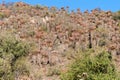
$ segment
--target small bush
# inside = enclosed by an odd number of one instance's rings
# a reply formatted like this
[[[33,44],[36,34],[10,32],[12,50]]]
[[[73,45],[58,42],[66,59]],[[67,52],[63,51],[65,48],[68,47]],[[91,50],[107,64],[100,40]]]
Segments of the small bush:
[[[40,9],[42,7],[40,6],[42,5],[39,4],[35,5],[36,10],[37,9]]]
[[[119,80],[117,76],[116,75],[116,71],[114,65],[113,66],[110,56],[112,56],[108,53],[104,51],[98,54],[93,56],[93,54],[91,57],[91,53],[86,52],[86,53],[83,54],[83,53],[79,55],[83,55],[80,57],[76,58],[75,62],[73,63],[67,73],[64,73],[61,78],[61,80],[81,80],[79,79],[88,80]]]
[[[4,78],[10,76],[11,72],[11,66],[9,62],[1,58],[0,59],[0,78],[3,78],[6,79]],[[7,74],[7,75],[6,76],[6,74]]]
[[[1,11],[0,14],[0,19],[2,19],[7,16],[3,13]]]
[[[17,60],[14,65],[13,68],[14,66],[14,70],[17,74],[17,75],[21,76],[19,75],[29,75],[29,70],[26,62],[27,62],[25,57],[24,57],[17,59]]]
[[[113,18],[115,20],[120,20],[120,11],[116,11],[118,12],[114,13]]]
[[[47,74],[47,76],[60,75],[61,73],[59,69],[55,68],[51,69],[53,68],[50,68]]]
[[[102,38],[99,42],[99,46],[102,47],[106,45],[106,41],[103,39]]]
[[[0,80],[14,80],[14,73],[16,70],[16,69],[23,72],[24,69],[25,71],[23,64],[19,61],[18,60],[22,58],[20,57],[25,57],[29,52],[29,45],[18,40],[11,36],[5,35],[6,36],[0,35]],[[17,66],[19,62],[21,66],[13,67],[16,66],[17,63]]]

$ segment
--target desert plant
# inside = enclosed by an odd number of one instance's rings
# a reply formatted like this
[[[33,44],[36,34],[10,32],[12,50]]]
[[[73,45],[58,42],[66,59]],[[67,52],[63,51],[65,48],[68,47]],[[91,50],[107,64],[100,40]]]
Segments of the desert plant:
[[[23,75],[29,75],[29,70],[28,65],[26,59],[26,57],[22,57],[18,59],[17,60],[14,65],[13,68],[16,76],[14,77],[17,77]]]
[[[116,75],[116,71],[114,66],[112,62],[110,56],[112,56],[108,53],[104,51],[102,51],[102,52],[96,55],[92,56],[89,56],[92,54],[88,52],[82,53],[82,56],[78,58],[77,57],[75,61],[71,66],[69,71],[68,69],[68,72],[63,74],[61,78],[61,80],[82,80],[80,79],[87,80],[119,80],[117,76]]]
[[[120,20],[120,11],[116,11],[118,12],[114,13],[113,18],[115,20]]]
[[[35,5],[36,10],[37,9],[40,9],[42,7],[40,6],[42,5],[39,4]]]
[[[11,36],[3,35],[5,36],[1,35],[0,38],[0,78],[3,80],[13,80],[14,75],[14,71],[19,68],[14,68],[15,63],[18,63],[16,61],[22,57],[27,55],[29,52],[29,48],[27,44],[20,41]]]
[[[47,76],[60,75],[61,73],[59,69],[55,68],[51,69],[53,68],[50,68],[47,74]]]
[[[1,11],[0,14],[0,19],[2,19],[7,16],[3,13]]]
[[[105,39],[101,39],[98,44],[100,47],[101,45],[101,47],[106,45],[106,43]]]
[[[11,68],[10,62],[1,58],[0,59],[0,80],[7,80],[7,78],[12,79],[13,77],[12,73]]]

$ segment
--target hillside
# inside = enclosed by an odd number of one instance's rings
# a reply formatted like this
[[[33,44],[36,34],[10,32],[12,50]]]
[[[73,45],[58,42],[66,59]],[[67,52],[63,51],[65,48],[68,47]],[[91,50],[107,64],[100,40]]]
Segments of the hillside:
[[[119,12],[114,13],[110,11],[103,11],[99,9],[95,9],[89,12],[89,11],[82,12],[78,8],[76,12],[72,11],[70,13],[69,8],[69,7],[58,9],[55,7],[51,7],[49,8],[45,6],[36,5],[34,6],[21,2],[16,2],[18,3],[5,4],[1,4],[0,7],[0,40],[1,44],[0,45],[0,80],[61,80],[60,75],[61,77],[61,74],[66,72],[69,68],[69,64],[70,64],[76,59],[79,54],[80,56],[80,52],[85,53],[89,50],[93,50],[94,52],[92,53],[97,54],[103,51],[104,51],[108,52],[111,56],[112,57],[112,61],[114,64],[117,71],[118,72],[120,68],[120,29]],[[76,79],[72,79],[70,80],[74,80]]]

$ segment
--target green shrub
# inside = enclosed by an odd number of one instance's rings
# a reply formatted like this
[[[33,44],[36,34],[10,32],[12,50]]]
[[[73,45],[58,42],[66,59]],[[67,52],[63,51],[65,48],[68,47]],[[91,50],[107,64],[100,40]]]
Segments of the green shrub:
[[[14,73],[16,70],[17,68],[19,71],[18,67],[14,67],[17,62],[18,64],[18,60],[22,58],[20,57],[25,57],[29,52],[29,45],[14,38],[14,37],[6,35],[5,36],[1,35],[0,36],[0,80],[14,80]]]
[[[1,54],[0,52],[0,57],[3,57],[5,55],[6,56],[7,55],[11,56],[9,55],[13,56],[14,60],[15,58],[19,58],[19,57],[27,55],[29,52],[29,46],[25,43],[18,40],[13,37],[1,37],[0,40],[0,50]]]
[[[5,73],[6,74],[10,74],[11,72],[11,67],[9,62],[1,58],[0,59],[0,77],[6,77]]]
[[[37,9],[40,9],[42,6],[39,4],[35,5],[36,10]]]
[[[120,20],[120,11],[116,11],[118,12],[114,13],[113,18],[115,20]]]
[[[7,16],[3,13],[1,11],[0,14],[0,19],[2,19]]]
[[[102,39],[100,40],[98,45],[101,47],[105,46],[106,44],[106,43],[105,39]]]
[[[112,56],[108,53],[104,51],[98,54],[94,54],[94,56],[92,52],[92,55],[89,51],[87,52],[79,54],[81,55],[81,57],[76,58],[74,64],[73,62],[71,66],[70,67],[70,68],[67,73],[63,73],[61,77],[61,80],[81,80],[79,79],[88,80],[120,80],[120,79],[117,78],[119,77],[117,77],[115,68],[112,62],[110,57]]]
[[[14,70],[17,74],[17,75],[21,76],[19,75],[29,75],[29,69],[27,65],[26,57],[24,57],[17,59],[17,60],[14,65],[13,68],[14,66]]]
[[[60,75],[61,73],[59,69],[57,68],[52,68],[54,69],[50,68],[47,74],[47,76]]]

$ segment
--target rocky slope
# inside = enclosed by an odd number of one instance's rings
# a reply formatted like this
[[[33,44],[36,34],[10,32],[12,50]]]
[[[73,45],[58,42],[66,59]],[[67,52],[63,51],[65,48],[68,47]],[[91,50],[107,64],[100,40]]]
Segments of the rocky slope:
[[[89,48],[96,49],[100,47],[102,47],[107,51],[112,54],[113,58],[119,62],[118,58],[115,57],[120,55],[120,27],[118,21],[113,20],[113,13],[110,11],[103,11],[99,9],[95,9],[90,12],[86,11],[85,12],[81,12],[78,8],[76,12],[73,11],[69,12],[69,7],[58,9],[54,7],[49,8],[45,6],[38,6],[40,5],[32,6],[31,5],[21,2],[16,2],[18,3],[10,4],[1,4],[0,7],[0,32],[1,34],[5,31],[9,33],[14,35],[17,39],[28,42],[33,44],[35,44],[31,46],[32,48],[31,52],[29,54],[26,59],[25,63],[26,63],[30,71],[30,74],[26,76],[27,75],[19,75],[19,77],[15,79],[18,80],[60,80],[59,76],[61,72],[65,72],[67,70],[67,66],[75,57],[75,56],[79,50],[84,51],[88,49]],[[24,78],[25,79],[20,79],[20,78]]]

